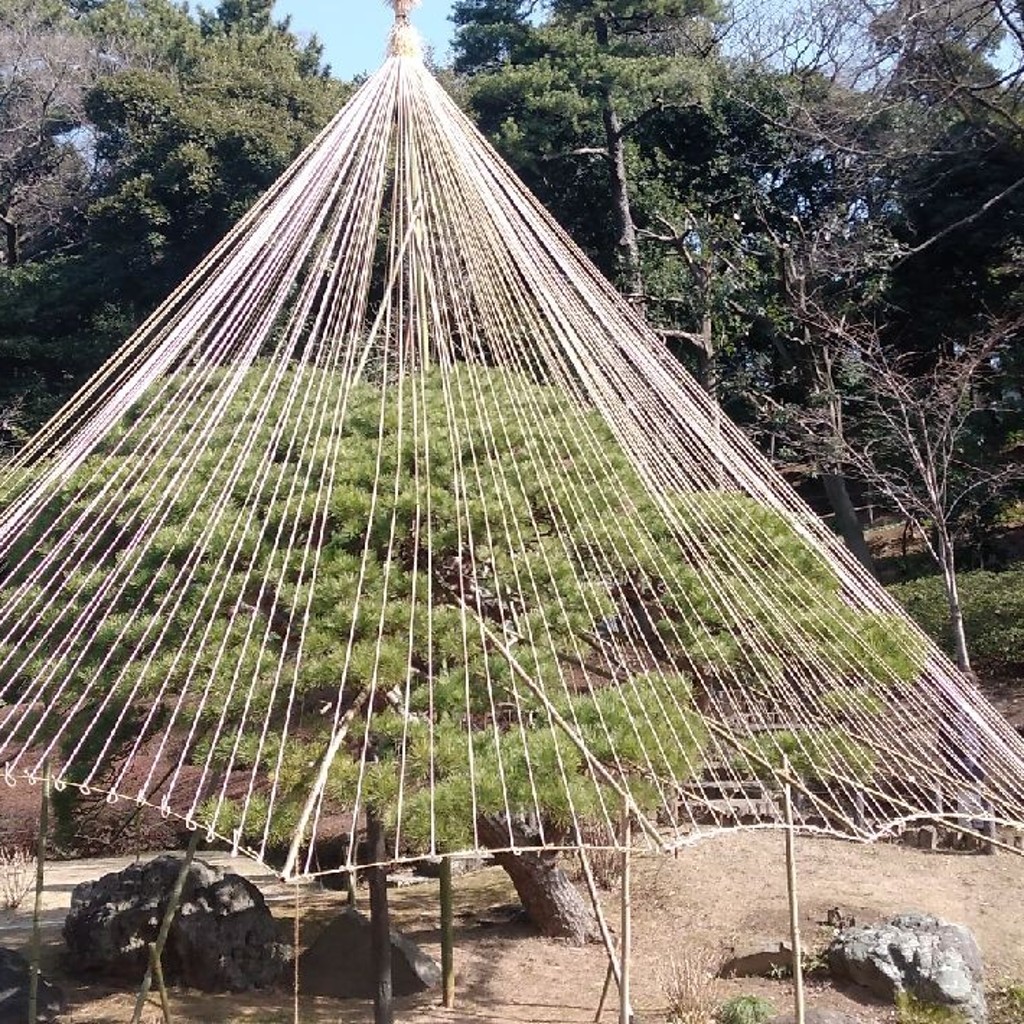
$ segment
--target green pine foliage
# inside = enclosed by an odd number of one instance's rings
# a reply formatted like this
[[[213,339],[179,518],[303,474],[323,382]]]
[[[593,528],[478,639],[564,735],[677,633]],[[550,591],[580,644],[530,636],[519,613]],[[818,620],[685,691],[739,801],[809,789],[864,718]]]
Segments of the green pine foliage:
[[[88,626],[76,649],[62,652],[55,675],[65,683],[48,724],[72,722],[64,743],[112,763],[137,737],[170,728],[176,751],[217,779],[227,767],[261,779],[244,821],[244,832],[286,841],[326,750],[330,722],[345,712],[353,717],[348,741],[331,765],[327,803],[350,806],[356,791],[411,843],[455,851],[472,846],[478,816],[538,813],[550,835],[566,836],[575,818],[603,820],[606,806],[618,806],[602,779],[520,675],[535,678],[601,766],[629,777],[634,796],[652,811],[700,767],[710,737],[698,707],[725,675],[767,699],[800,680],[809,703],[845,685],[883,704],[886,683],[914,675],[913,638],[900,621],[852,608],[828,562],[779,515],[736,493],[678,494],[656,503],[602,421],[572,409],[563,391],[493,370],[459,367],[453,382],[436,373],[342,390],[320,370],[292,367],[275,388],[270,367],[260,364],[243,375],[223,368],[196,384],[171,377],[155,410],[140,403],[32,522],[3,567],[15,573],[0,597],[13,623],[39,594],[60,594],[44,615],[18,629],[18,651],[37,651],[17,678],[0,668],[0,686],[10,702],[47,677],[47,662],[74,621]],[[871,773],[872,755],[842,733],[810,730],[791,744],[797,769],[822,774],[824,759],[802,763],[800,750],[841,750],[857,776]],[[610,673],[593,640],[602,633],[646,644],[652,655]],[[71,528],[82,563],[60,580],[33,575],[53,546]],[[223,834],[243,824],[241,806],[212,796],[206,808]],[[231,381],[237,388],[206,441],[195,443],[210,416],[203,403]],[[28,480],[0,481],[0,505],[15,500]],[[340,437],[319,420],[345,404]],[[777,766],[778,735],[757,754]],[[157,456],[148,429],[163,411]],[[358,761],[365,744],[374,761],[361,779]],[[130,539],[149,522],[147,543],[136,550]],[[278,785],[272,823],[266,780]],[[85,683],[98,674],[104,686],[86,696]]]

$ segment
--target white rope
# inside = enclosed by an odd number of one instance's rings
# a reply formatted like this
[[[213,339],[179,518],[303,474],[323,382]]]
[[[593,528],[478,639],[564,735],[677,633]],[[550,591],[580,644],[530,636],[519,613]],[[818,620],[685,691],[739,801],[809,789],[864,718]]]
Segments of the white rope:
[[[210,830],[265,861],[282,846],[286,876],[316,874],[318,841],[344,837],[351,867],[369,808],[387,822],[390,859],[475,851],[496,832],[507,850],[618,845],[623,801],[651,848],[677,848],[726,827],[780,827],[782,781],[803,795],[802,830],[869,841],[923,817],[963,830],[1024,823],[1024,743],[922,635],[681,368],[501,161],[421,64],[405,0],[395,0],[391,56],[285,176],[127,345],[0,475],[0,758],[7,782],[36,777],[50,758],[59,782],[152,804]]]

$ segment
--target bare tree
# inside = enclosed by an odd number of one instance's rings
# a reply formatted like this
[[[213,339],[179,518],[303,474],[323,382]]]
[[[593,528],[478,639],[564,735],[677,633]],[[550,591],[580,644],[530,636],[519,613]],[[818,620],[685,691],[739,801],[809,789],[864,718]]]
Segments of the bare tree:
[[[0,228],[2,235],[0,262],[15,267],[39,238],[61,228],[80,204],[88,179],[85,97],[101,66],[91,41],[73,28],[56,22],[30,0],[8,0],[0,8]]]
[[[811,445],[827,450],[891,503],[912,527],[941,572],[957,663],[967,673],[971,668],[957,581],[957,545],[973,522],[971,513],[1024,479],[1024,465],[997,457],[978,444],[978,418],[998,414],[999,399],[986,397],[985,378],[997,372],[1001,352],[1009,343],[1018,343],[1024,320],[991,325],[983,332],[951,347],[922,372],[920,355],[889,353],[871,328],[855,329],[845,322],[830,322],[829,331],[844,342],[849,361],[863,378],[858,400],[848,402],[845,429],[836,431],[831,407],[800,412],[799,425]]]

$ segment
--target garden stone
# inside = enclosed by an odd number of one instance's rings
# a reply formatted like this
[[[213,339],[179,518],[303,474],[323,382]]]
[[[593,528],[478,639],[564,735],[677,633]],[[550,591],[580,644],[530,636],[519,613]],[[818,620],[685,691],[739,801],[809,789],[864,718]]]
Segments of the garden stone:
[[[24,1024],[28,1019],[29,1007],[30,963],[23,955],[11,950],[0,947],[0,1024]],[[41,976],[39,977],[37,1022],[49,1022],[57,1020],[66,1009],[66,999],[63,991]]]
[[[276,925],[261,893],[252,883],[236,874],[226,874],[198,859],[189,867],[179,910],[170,929],[161,961],[166,981],[209,992],[238,992],[271,987],[280,979],[289,950],[278,943]],[[68,967],[73,973],[115,979],[135,985],[141,980],[148,964],[148,945],[155,940],[183,860],[174,856],[162,856],[148,863],[140,863],[75,887],[63,932],[68,951]]]
[[[907,992],[923,1003],[944,1006],[959,1012],[973,1024],[986,1024],[987,1010],[983,987],[983,966],[980,951],[972,934],[963,926],[947,923],[929,915],[910,913],[870,926],[849,928],[839,933],[829,947],[829,962],[833,973],[867,988],[881,998],[891,1001],[900,993]]]
[[[375,975],[371,960],[371,942],[370,921],[354,909],[348,908],[327,926],[298,959],[299,986],[304,995],[340,998],[372,998],[375,993]],[[438,987],[441,982],[441,971],[436,962],[404,935],[391,931],[393,989],[396,996],[414,995]]]

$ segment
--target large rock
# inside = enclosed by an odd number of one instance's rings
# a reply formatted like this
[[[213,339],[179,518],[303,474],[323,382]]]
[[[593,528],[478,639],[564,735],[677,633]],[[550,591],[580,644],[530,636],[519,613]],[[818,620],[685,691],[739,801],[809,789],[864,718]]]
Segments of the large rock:
[[[975,1024],[987,1022],[987,1010],[983,988],[983,966],[980,951],[972,934],[963,926],[947,923],[929,915],[904,914],[875,925],[849,928],[839,933],[829,948],[830,966],[834,974],[867,988],[880,997],[891,1000],[902,992],[908,992],[923,1003],[950,1007]]]
[[[26,1024],[29,1013],[30,963],[24,956],[11,950],[0,948],[0,1024]],[[62,991],[40,975],[38,993],[37,1022],[54,1022],[66,1009],[66,998]]]
[[[261,893],[252,883],[238,875],[224,873],[198,859],[189,868],[180,906],[164,949],[162,964],[166,981],[209,992],[242,991],[271,987],[280,979],[289,951],[278,943],[275,923]],[[73,973],[101,976],[138,984],[148,963],[148,946],[156,937],[173,887],[183,862],[179,857],[164,856],[145,864],[137,864],[75,887],[63,932],[68,951],[68,966]]]
[[[317,938],[299,958],[299,986],[304,995],[326,996],[337,998],[373,998],[375,990],[375,977],[372,967],[370,921],[352,908],[346,908]],[[438,987],[441,982],[441,973],[437,963],[406,937],[391,931],[393,983],[395,996],[413,995]]]

